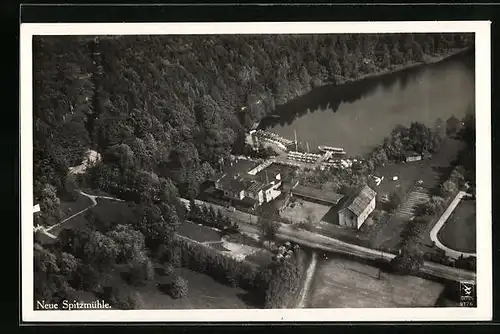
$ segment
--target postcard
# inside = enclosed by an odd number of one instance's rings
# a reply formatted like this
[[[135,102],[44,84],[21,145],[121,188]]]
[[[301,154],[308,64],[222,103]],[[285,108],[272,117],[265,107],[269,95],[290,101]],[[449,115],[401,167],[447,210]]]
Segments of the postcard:
[[[490,21],[424,22],[391,22],[85,23],[21,24],[21,70],[22,320],[30,322],[182,322],[435,321],[489,320],[492,315],[490,57]]]

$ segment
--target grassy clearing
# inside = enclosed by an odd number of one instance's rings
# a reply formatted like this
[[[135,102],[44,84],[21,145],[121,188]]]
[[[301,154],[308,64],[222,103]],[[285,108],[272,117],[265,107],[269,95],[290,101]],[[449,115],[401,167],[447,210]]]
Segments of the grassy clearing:
[[[177,231],[179,234],[186,237],[199,242],[208,242],[221,241],[220,233],[214,230],[204,226],[200,226],[194,223],[190,222],[183,222],[179,227]]]
[[[85,226],[88,222],[86,219],[86,215],[90,212],[95,213],[97,224],[96,228],[99,230],[107,230],[117,224],[126,224],[130,222],[134,214],[131,207],[126,203],[103,199],[97,199],[97,204],[96,206],[77,216],[68,220],[62,224],[53,229],[49,232],[57,236],[62,230],[69,229],[76,229]]]
[[[462,199],[444,225],[438,233],[438,237],[442,243],[451,248],[458,251],[470,253],[474,253],[476,250],[476,201],[466,200]]]
[[[87,197],[80,194],[79,194],[76,200],[74,201],[61,201],[60,204],[60,209],[63,214],[63,219],[71,216],[72,215],[77,213],[87,208],[92,205],[92,201]]]
[[[97,199],[97,206],[91,209],[92,211],[97,217],[97,221],[101,223],[97,228],[106,230],[112,227],[117,224],[127,224],[133,221],[134,214],[132,206],[125,202],[119,202],[111,200],[103,199]]]
[[[369,265],[341,258],[322,260],[318,262],[317,270],[312,284],[308,307],[319,308],[379,308],[402,307],[430,307],[435,305],[445,286],[441,284],[413,276],[401,276],[384,272],[382,272],[378,280],[379,269]]]
[[[183,299],[174,299],[169,294],[162,291],[162,285],[168,285],[172,278],[164,276],[161,272],[162,265],[156,265],[155,276],[155,280],[147,283],[142,286],[133,286],[129,285],[123,280],[122,276],[126,269],[118,268],[109,276],[103,286],[118,286],[129,292],[135,294],[138,304],[138,309],[227,309],[234,308],[239,309],[254,308],[258,307],[251,303],[251,298],[245,290],[238,288],[234,288],[218,283],[209,276],[184,268],[176,268],[175,273],[188,280],[188,296]]]
[[[385,177],[382,183],[375,189],[379,195],[389,194],[393,192],[397,187],[401,187],[406,194],[418,180],[423,180],[422,186],[428,188],[431,193],[438,191],[439,186],[444,178],[448,176],[446,173],[450,168],[458,153],[463,147],[463,143],[458,140],[446,138],[443,142],[440,150],[436,153],[432,155],[432,158],[416,162],[393,164],[377,169],[377,174]],[[372,247],[376,248],[393,249],[397,248],[400,242],[400,233],[408,221],[395,218],[385,221],[383,226],[378,226],[379,232],[372,239]],[[392,176],[398,176],[398,181],[393,181]],[[426,237],[424,242],[430,244],[430,239]]]
[[[430,189],[434,188],[439,185],[442,169],[449,167],[456,158],[459,152],[463,147],[463,143],[458,140],[446,138],[443,142],[439,151],[433,154],[431,158],[415,162],[391,164],[384,167],[380,167],[376,169],[375,174],[380,176],[384,176],[384,179],[379,186],[375,189],[379,195],[390,194],[398,186],[402,188],[405,193],[418,181],[422,180],[424,186]],[[393,176],[397,176],[399,180],[393,181]]]
[[[240,288],[232,288],[228,286],[220,284],[208,276],[185,268],[178,268],[175,272],[188,281],[188,294],[187,298],[177,300],[165,293],[161,291],[152,283],[136,289],[139,295],[142,300],[144,309],[244,309],[257,307],[249,302],[248,293]],[[160,280],[165,278],[157,277]]]

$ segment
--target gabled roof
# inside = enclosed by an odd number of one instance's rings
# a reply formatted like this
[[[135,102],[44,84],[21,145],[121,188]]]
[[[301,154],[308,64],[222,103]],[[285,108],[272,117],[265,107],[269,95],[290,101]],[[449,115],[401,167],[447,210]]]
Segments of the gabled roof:
[[[360,189],[355,195],[350,197],[345,203],[344,209],[345,208],[349,210],[357,216],[359,216],[365,209],[371,201],[372,199],[376,197],[376,192],[366,185]]]

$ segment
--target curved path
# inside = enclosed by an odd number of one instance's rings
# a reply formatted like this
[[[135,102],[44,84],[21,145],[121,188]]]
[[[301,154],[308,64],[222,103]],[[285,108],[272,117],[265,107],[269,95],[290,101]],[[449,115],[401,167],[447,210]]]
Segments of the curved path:
[[[457,259],[461,256],[466,257],[472,256],[476,256],[476,253],[469,253],[457,251],[448,247],[441,242],[438,237],[439,232],[450,216],[456,207],[464,196],[472,196],[460,190],[448,207],[443,213],[435,225],[432,229],[430,233],[430,237],[437,247],[445,251],[446,255],[452,258]]]
[[[50,233],[51,230],[63,224],[77,216],[96,206],[97,204],[97,199],[105,199],[123,202],[123,200],[113,197],[94,195],[88,194],[80,190],[79,191],[80,194],[87,197],[88,198],[92,201],[92,204],[88,207],[74,214],[67,218],[66,218],[59,223],[53,225],[45,229],[43,232],[52,238],[56,238],[57,237]]]

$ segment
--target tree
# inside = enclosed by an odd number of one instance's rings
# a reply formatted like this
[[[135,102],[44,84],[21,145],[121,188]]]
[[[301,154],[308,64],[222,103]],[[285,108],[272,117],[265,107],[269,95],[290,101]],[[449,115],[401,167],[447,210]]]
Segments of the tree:
[[[48,250],[37,244],[35,244],[34,249],[34,294],[35,300],[45,300],[49,302],[57,302],[62,298],[69,287],[64,275],[58,265],[58,259],[55,254],[52,253]]]
[[[132,309],[136,309],[138,306],[138,301],[137,294],[132,292],[127,291],[124,287],[119,286],[117,287],[111,287],[106,289],[103,296],[105,300],[109,301],[112,306],[118,309],[128,310]]]
[[[118,263],[125,263],[130,262],[138,258],[144,257],[145,240],[144,235],[140,232],[133,229],[131,225],[126,225],[118,224],[112,230],[107,233],[107,236],[113,240],[116,244],[118,249],[117,260]]]
[[[99,268],[103,269],[108,268],[115,263],[120,251],[118,244],[112,239],[98,231],[92,231],[89,236],[88,241],[84,244],[83,249],[85,260],[89,263],[95,264]]]
[[[423,256],[420,252],[410,247],[406,247],[408,248],[403,248],[397,256],[391,260],[391,266],[393,270],[401,274],[406,275],[416,272],[423,264]]]
[[[44,186],[40,195],[41,201],[39,202],[40,206],[40,210],[39,215],[36,215],[37,222],[41,225],[50,226],[60,222],[61,218],[60,204],[60,200],[57,195],[57,189],[53,186],[47,183]]]
[[[154,278],[154,269],[153,265],[151,261],[145,254],[141,254],[141,256],[133,259],[129,264],[129,279],[131,284],[138,285],[143,285],[147,281],[152,281]]]
[[[441,197],[433,196],[429,201],[429,202],[421,204],[416,207],[414,211],[415,216],[419,217],[432,215],[436,214],[442,210],[444,206],[444,201]]]
[[[457,117],[453,116],[451,116],[446,122],[446,133],[449,137],[453,137],[457,135],[461,127],[461,123],[459,119]]]
[[[392,210],[395,210],[401,205],[404,198],[404,194],[401,188],[399,187],[398,186],[389,196],[389,203]]]
[[[274,221],[270,218],[264,217],[259,217],[258,221],[259,229],[261,236],[262,240],[267,241],[268,241],[269,245],[272,240],[274,240],[280,224]]]
[[[71,254],[64,252],[62,252],[57,260],[57,264],[60,270],[60,272],[70,284],[75,280],[75,277],[80,265],[80,261]]]
[[[372,153],[370,159],[374,164],[376,166],[383,166],[387,163],[388,159],[388,158],[387,154],[385,150],[382,146],[378,146]]]
[[[409,139],[410,149],[417,152],[421,153],[428,152],[434,152],[432,137],[432,132],[428,127],[421,123],[417,122],[413,122],[410,126],[409,131]]]
[[[453,181],[452,180],[448,180],[444,182],[441,187],[441,194],[445,197],[449,197],[457,193],[458,189],[458,188],[457,184]]]
[[[176,276],[173,280],[171,284],[170,294],[174,299],[178,299],[187,297],[188,293],[188,284],[187,280],[179,276]]]

